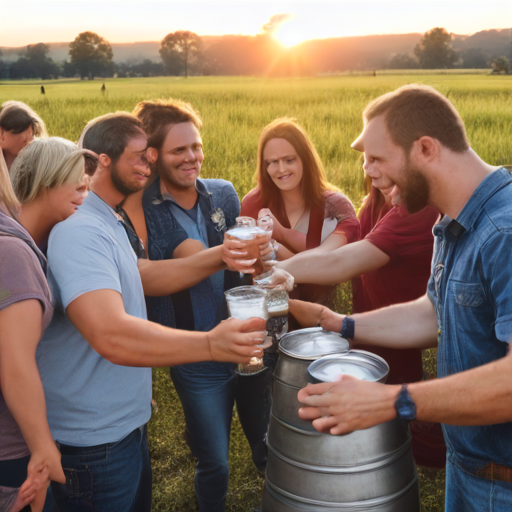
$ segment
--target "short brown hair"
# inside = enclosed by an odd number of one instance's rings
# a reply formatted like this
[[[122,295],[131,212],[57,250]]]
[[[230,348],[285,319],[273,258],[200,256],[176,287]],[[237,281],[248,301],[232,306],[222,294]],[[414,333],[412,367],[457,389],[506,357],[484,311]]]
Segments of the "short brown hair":
[[[414,142],[423,136],[429,136],[436,139],[447,148],[457,153],[461,153],[469,149],[469,144],[462,119],[457,111],[450,101],[435,89],[429,86],[417,84],[412,84],[401,87],[374,100],[366,107],[363,113],[363,118],[368,121],[383,114],[387,129],[394,143],[409,152]]]
[[[323,194],[327,190],[337,190],[337,188],[330,184],[327,180],[324,168],[320,158],[312,142],[304,129],[294,118],[278,118],[264,128],[259,138],[258,149],[256,179],[259,187],[262,203],[271,207],[277,205],[282,201],[279,189],[272,180],[267,171],[267,166],[263,156],[264,148],[270,140],[278,138],[287,140],[294,148],[302,163],[303,169],[303,174],[301,182],[301,194],[306,206],[322,206],[324,202]]]
[[[32,127],[35,137],[47,137],[47,132],[45,124],[38,114],[27,105],[22,102],[11,100],[3,103],[0,109],[0,127],[6,131],[15,134],[22,133],[30,127]]]
[[[139,102],[134,109],[133,113],[141,122],[148,136],[148,146],[160,150],[170,127],[179,123],[190,122],[199,130],[202,128],[202,121],[198,113],[190,103],[172,99],[168,100],[159,99]]]
[[[123,153],[130,139],[144,135],[144,130],[141,122],[132,114],[125,112],[116,112],[97,117],[89,122],[84,129],[79,139],[78,146],[92,151],[99,155],[102,154],[109,156],[113,163],[117,162]]]

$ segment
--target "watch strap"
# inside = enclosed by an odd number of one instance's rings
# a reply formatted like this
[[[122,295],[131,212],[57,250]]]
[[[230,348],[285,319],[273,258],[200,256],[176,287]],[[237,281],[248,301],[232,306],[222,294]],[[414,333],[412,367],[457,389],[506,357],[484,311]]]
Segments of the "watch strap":
[[[343,338],[352,340],[354,339],[355,331],[355,323],[354,319],[346,315],[343,319],[342,323],[342,327],[340,332]]]

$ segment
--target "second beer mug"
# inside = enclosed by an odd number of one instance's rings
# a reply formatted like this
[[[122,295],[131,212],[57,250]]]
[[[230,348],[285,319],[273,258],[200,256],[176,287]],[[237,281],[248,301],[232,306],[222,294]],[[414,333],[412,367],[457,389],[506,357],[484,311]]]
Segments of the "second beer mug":
[[[255,270],[255,275],[257,276],[265,271],[264,264],[260,253],[259,246],[263,241],[262,239],[266,237],[268,232],[265,228],[259,227],[254,219],[250,217],[236,217],[236,226],[228,230],[225,235],[227,238],[239,240],[246,243],[247,259],[257,259],[253,266]]]

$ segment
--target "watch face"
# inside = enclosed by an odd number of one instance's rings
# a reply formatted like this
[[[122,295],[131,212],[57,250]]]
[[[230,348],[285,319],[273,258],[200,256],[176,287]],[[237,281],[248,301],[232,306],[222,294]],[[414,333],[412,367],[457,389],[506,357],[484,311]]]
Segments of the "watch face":
[[[395,408],[397,412],[398,416],[407,421],[413,421],[416,417],[416,406],[414,402],[410,396],[405,385],[404,385],[399,393],[399,394],[395,403]]]

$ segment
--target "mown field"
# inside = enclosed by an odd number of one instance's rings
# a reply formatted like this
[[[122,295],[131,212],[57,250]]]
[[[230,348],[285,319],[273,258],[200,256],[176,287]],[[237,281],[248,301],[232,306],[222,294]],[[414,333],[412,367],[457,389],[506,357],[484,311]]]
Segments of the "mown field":
[[[488,162],[495,165],[512,163],[512,76],[492,76],[481,74],[389,74],[378,76],[339,76],[305,79],[211,78],[163,78],[106,80],[106,94],[99,92],[103,81],[57,81],[44,83],[46,94],[40,95],[40,81],[0,82],[0,101],[14,99],[26,102],[40,114],[47,124],[50,134],[77,140],[86,122],[99,115],[118,110],[131,111],[137,102],[144,99],[173,97],[191,102],[200,112],[204,120],[203,138],[205,158],[201,175],[231,180],[242,198],[250,189],[256,164],[257,137],[264,126],[277,117],[288,116],[297,118],[309,132],[325,165],[329,179],[345,191],[357,206],[364,196],[360,155],[349,148],[362,129],[361,112],[368,101],[403,84],[417,82],[432,85],[449,97],[463,116],[473,148]],[[180,405],[166,369],[157,371],[155,390],[158,409],[150,423],[150,443],[154,472],[154,510],[165,511],[196,510],[193,486],[194,462],[182,437],[184,426]],[[231,473],[227,504],[227,511],[247,511],[258,505],[263,484],[252,465],[249,449],[235,415],[233,425],[230,457]],[[421,471],[422,503],[424,512],[443,511],[444,472]],[[425,353],[425,365],[429,374],[435,371],[435,352]]]

